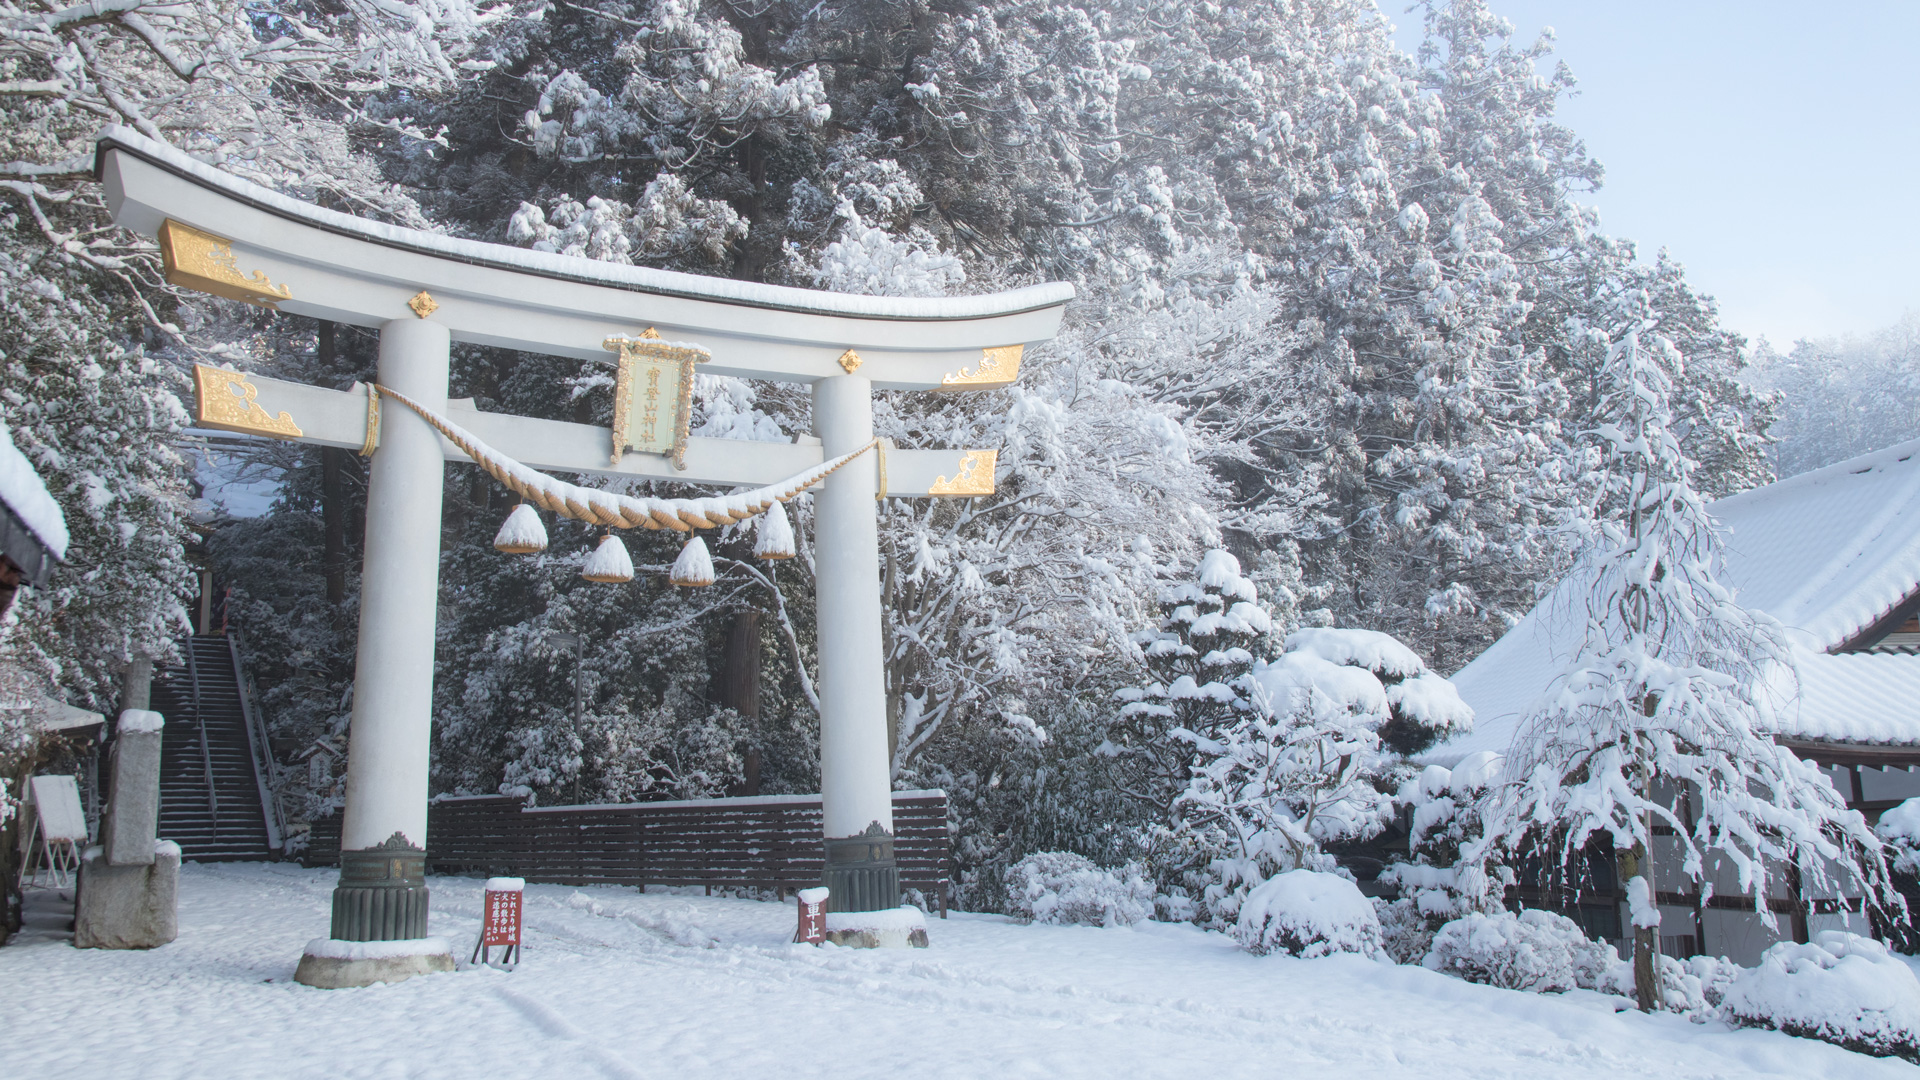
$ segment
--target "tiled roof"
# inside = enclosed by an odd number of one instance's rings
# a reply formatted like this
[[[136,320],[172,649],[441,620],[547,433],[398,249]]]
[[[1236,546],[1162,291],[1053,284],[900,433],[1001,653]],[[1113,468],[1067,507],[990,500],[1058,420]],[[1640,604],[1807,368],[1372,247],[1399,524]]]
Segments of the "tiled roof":
[[[1717,501],[1710,508],[1722,527],[1723,582],[1734,588],[1741,604],[1773,615],[1788,628],[1797,656],[1798,685],[1776,718],[1776,732],[1793,738],[1848,742],[1920,744],[1920,655],[1828,653],[1885,617],[1920,588],[1920,439]],[[1533,710],[1577,645],[1579,582],[1563,581],[1518,625],[1452,679],[1476,715],[1475,731],[1433,750],[1428,757],[1443,764],[1478,750],[1505,751],[1520,720]]]

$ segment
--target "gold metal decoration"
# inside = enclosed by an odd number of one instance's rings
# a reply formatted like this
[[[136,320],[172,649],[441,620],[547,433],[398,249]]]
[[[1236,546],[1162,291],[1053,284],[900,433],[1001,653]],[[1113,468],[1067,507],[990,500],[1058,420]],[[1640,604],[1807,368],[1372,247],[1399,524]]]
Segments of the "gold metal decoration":
[[[651,327],[637,339],[620,336],[606,338],[604,348],[620,353],[614,400],[612,463],[617,464],[628,450],[667,455],[676,469],[683,469],[690,422],[694,366],[712,359],[705,348],[664,342]]]
[[[281,411],[275,419],[254,401],[259,390],[242,373],[196,364],[195,368],[196,388],[196,423],[203,427],[281,438],[301,438],[304,433],[287,412]]]
[[[851,374],[859,368],[863,361],[856,351],[848,349],[836,360],[846,373]]]
[[[367,384],[367,412],[363,444],[359,452],[360,456],[370,458],[379,445],[380,431],[380,409],[378,388],[373,384]]]
[[[422,290],[408,300],[407,305],[415,314],[418,318],[425,319],[433,313],[439,306],[435,300],[426,291]]]
[[[997,450],[974,450],[967,452],[952,480],[944,475],[938,476],[928,490],[930,495],[941,496],[979,496],[992,494],[995,489],[994,473],[997,460]]]
[[[1012,345],[983,349],[982,361],[971,371],[965,369],[944,375],[940,388],[962,390],[992,388],[1010,385],[1017,381],[1024,345]]]
[[[283,285],[273,285],[262,271],[256,270],[249,277],[237,268],[230,241],[169,219],[163,222],[158,235],[166,280],[173,284],[218,296],[275,309],[278,302],[292,298],[290,287]]]

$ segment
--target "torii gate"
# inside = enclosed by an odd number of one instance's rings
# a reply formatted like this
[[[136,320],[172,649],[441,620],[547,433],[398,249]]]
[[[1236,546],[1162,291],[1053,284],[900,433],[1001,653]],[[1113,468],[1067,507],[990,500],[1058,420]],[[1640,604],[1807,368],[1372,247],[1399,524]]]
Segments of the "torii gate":
[[[464,240],[385,225],[299,202],[209,167],[124,127],[101,132],[96,163],[115,222],[158,240],[171,283],[304,316],[379,328],[378,385],[419,409],[376,408],[372,391],[345,392],[203,368],[197,420],[206,426],[371,452],[361,610],[341,862],[330,936],[335,942],[408,941],[426,937],[425,851],[430,717],[444,460],[469,457],[424,419],[432,414],[531,468],[718,485],[770,485],[871,445],[871,389],[970,390],[1007,386],[1017,378],[1023,345],[1052,339],[1074,290],[1059,283],[982,296],[924,299],[843,295],[680,274]],[[864,456],[826,478],[815,503],[822,795],[830,906],[838,912],[882,911],[900,901],[893,850],[876,511],[878,497],[972,496],[992,493],[995,450],[894,450]],[[619,442],[610,429],[480,411],[447,397],[452,339],[585,360],[637,341],[644,327],[660,336],[663,405],[680,398],[675,439],[647,441],[636,412]],[[811,384],[816,443],[781,444],[686,437],[684,399],[698,352],[708,373]],[[407,950],[336,948],[332,985],[360,985],[374,977],[360,960]],[[443,969],[431,956],[417,970]]]

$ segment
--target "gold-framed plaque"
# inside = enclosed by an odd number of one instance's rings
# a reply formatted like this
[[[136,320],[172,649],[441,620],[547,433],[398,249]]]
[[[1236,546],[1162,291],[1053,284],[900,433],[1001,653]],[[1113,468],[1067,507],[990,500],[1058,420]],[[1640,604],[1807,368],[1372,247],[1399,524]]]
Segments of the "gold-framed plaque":
[[[683,469],[689,429],[695,365],[711,360],[711,353],[700,346],[661,340],[651,327],[637,338],[618,336],[606,338],[604,347],[619,354],[612,425],[612,463],[617,464],[628,450],[667,456],[676,469]]]

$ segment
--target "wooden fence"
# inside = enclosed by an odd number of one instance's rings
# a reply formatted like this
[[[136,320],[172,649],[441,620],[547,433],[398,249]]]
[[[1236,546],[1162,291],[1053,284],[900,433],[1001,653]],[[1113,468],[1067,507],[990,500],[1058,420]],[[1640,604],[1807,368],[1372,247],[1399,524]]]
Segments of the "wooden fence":
[[[610,805],[527,808],[520,798],[505,796],[442,797],[430,803],[428,819],[429,864],[434,873],[521,876],[530,881],[565,884],[753,886],[786,890],[820,884],[824,863],[820,796],[788,795]],[[894,792],[895,849],[903,889],[917,889],[944,910],[952,867],[945,792],[929,790]],[[309,866],[338,863],[339,817],[314,822],[304,860]]]

